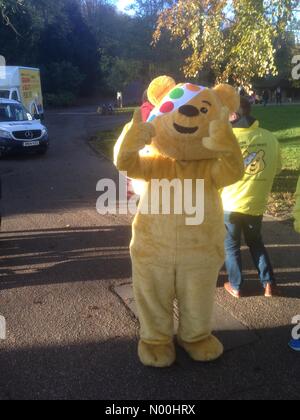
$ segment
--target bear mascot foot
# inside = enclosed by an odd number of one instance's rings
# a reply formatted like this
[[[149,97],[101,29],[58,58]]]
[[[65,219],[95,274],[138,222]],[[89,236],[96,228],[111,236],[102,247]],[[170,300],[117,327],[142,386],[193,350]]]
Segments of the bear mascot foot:
[[[224,348],[221,342],[215,337],[211,335],[207,338],[199,342],[193,343],[187,343],[178,338],[178,343],[189,355],[193,360],[201,362],[211,362],[216,360],[222,356],[224,352]]]
[[[145,343],[141,340],[139,343],[138,350],[139,357],[142,363],[146,366],[161,368],[169,367],[175,362],[176,358],[175,348],[174,343],[172,343],[161,345],[154,345]]]

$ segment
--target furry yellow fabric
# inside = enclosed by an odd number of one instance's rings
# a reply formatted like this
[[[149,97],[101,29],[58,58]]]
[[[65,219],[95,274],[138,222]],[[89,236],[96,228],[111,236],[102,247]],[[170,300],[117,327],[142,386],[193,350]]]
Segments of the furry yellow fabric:
[[[179,345],[188,353],[193,360],[203,362],[211,362],[216,360],[223,354],[224,350],[223,346],[218,339],[211,335],[205,339],[196,343],[188,343],[178,340]]]
[[[186,224],[187,214],[176,214],[170,202],[171,214],[143,214],[139,211],[133,223],[133,235],[131,246],[134,291],[141,327],[141,340],[139,346],[139,356],[142,363],[149,366],[164,367],[170,366],[175,361],[173,314],[173,303],[176,296],[178,301],[180,320],[178,339],[181,344],[194,360],[203,361],[211,361],[221,356],[223,348],[220,342],[211,335],[214,298],[219,271],[224,261],[224,245],[225,233],[222,204],[219,190],[240,180],[244,174],[244,166],[242,154],[229,122],[229,111],[236,111],[239,106],[239,97],[233,88],[228,85],[221,85],[213,89],[203,89],[187,104],[188,108],[180,108],[156,118],[150,123],[142,123],[139,111],[136,112],[132,122],[126,126],[115,148],[115,163],[119,170],[127,173],[129,177],[146,181],[140,204],[140,210],[146,201],[151,204],[155,201],[160,201],[160,197],[154,197],[150,180],[193,180],[193,193],[196,193],[196,180],[203,179],[205,183],[205,214],[204,223],[194,226]],[[140,151],[151,144],[152,154],[145,156],[141,155]]]
[[[162,76],[153,80],[149,87],[147,92],[148,96],[148,99],[152,105],[157,106],[158,106],[168,92],[170,92],[176,85],[176,83],[173,78],[172,78],[168,76]]]

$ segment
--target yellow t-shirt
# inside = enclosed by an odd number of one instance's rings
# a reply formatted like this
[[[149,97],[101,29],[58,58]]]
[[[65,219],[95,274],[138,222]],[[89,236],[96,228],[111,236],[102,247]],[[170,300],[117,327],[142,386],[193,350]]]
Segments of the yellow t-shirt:
[[[296,206],[294,211],[295,223],[295,230],[300,233],[300,178],[299,178],[296,195]]]
[[[236,184],[224,189],[222,195],[224,211],[229,212],[235,212],[248,215],[257,216],[263,215],[266,209],[269,195],[271,192],[275,177],[282,170],[280,146],[275,136],[270,132],[259,127],[259,123],[257,120],[251,127],[246,129],[238,128],[233,130],[239,142],[244,157],[245,169],[245,175],[243,179]]]

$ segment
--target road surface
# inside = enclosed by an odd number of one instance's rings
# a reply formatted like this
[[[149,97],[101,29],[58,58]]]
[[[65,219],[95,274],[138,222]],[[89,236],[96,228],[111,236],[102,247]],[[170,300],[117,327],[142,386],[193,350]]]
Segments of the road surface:
[[[226,312],[254,331],[259,339],[249,345],[232,349],[219,361],[210,365],[194,364],[180,349],[177,364],[169,369],[161,371],[145,368],[138,362],[136,352],[138,329],[137,321],[115,292],[115,287],[129,282],[131,273],[128,246],[130,239],[129,219],[124,217],[98,215],[95,208],[97,197],[96,184],[99,179],[106,178],[118,179],[118,174],[109,161],[95,154],[87,144],[87,139],[99,129],[106,130],[125,123],[127,116],[101,118],[87,108],[63,112],[51,112],[47,117],[51,139],[51,149],[46,157],[11,158],[0,161],[0,173],[3,183],[4,217],[0,239],[0,312],[7,320],[7,340],[0,342],[0,399],[212,399],[295,399],[300,397],[299,384],[300,370],[299,355],[288,349],[288,343],[291,337],[291,317],[300,312],[300,287],[299,240],[290,226],[270,220],[266,224],[266,234],[284,296],[272,301],[265,301],[257,282],[247,282],[247,293],[255,296],[239,301],[230,300],[219,287],[216,300]],[[228,340],[234,340],[241,332],[229,329],[225,332]],[[255,280],[255,273],[247,259],[248,280]]]

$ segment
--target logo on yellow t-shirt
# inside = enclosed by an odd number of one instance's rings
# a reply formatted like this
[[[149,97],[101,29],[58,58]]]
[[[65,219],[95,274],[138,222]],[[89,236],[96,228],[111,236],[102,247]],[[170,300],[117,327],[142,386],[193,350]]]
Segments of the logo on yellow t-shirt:
[[[266,167],[266,164],[264,159],[265,157],[265,153],[263,150],[259,150],[261,151],[249,153],[249,151],[246,152],[244,156],[245,170],[246,175],[254,176],[264,171]]]

